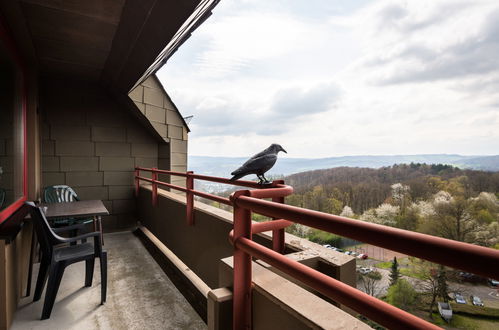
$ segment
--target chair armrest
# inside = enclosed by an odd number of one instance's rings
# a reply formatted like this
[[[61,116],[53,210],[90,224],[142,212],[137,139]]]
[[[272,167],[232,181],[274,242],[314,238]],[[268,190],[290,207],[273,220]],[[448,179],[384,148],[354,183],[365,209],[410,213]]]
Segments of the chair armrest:
[[[65,238],[63,241],[63,243],[67,243],[76,242],[79,240],[83,240],[92,237],[94,237],[94,241],[95,240],[100,243],[100,232],[91,232],[85,234],[69,238]]]
[[[51,229],[56,233],[64,232],[76,229],[80,229],[85,228],[85,224],[77,224],[75,225],[66,226],[60,227],[52,227]]]

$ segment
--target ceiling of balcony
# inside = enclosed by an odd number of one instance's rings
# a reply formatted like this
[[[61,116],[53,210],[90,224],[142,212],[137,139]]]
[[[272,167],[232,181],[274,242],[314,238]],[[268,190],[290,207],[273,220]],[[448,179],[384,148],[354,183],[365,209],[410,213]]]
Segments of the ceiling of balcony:
[[[67,73],[93,79],[99,78],[111,49],[113,40],[119,23],[125,0],[119,0],[103,1],[99,0],[79,1],[22,0],[22,10],[24,14],[32,37],[32,41],[36,52],[41,72]]]
[[[194,11],[200,0],[185,0],[181,1],[171,0],[134,0],[18,0],[30,35],[40,74],[50,74],[69,75],[88,80],[98,80],[122,92],[127,92],[148,68],[182,25]]]

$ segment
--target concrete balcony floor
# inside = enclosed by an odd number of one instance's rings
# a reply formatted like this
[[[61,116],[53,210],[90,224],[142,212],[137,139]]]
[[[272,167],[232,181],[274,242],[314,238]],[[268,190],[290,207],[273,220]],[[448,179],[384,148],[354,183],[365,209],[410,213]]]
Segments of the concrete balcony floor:
[[[96,262],[92,287],[84,288],[85,262],[69,265],[64,274],[50,319],[40,321],[45,292],[40,301],[33,303],[31,297],[24,298],[17,311],[11,330],[26,329],[185,329],[207,329],[206,325],[168,278],[143,246],[139,239],[129,232],[105,234],[105,247],[108,252],[108,282],[107,303],[100,305],[100,264]],[[33,276],[33,291],[35,286],[38,264],[36,264]]]

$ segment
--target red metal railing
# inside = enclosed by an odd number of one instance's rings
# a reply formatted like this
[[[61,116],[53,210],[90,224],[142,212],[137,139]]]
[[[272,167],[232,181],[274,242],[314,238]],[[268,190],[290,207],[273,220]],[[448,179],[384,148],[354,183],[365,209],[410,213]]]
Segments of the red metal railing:
[[[184,173],[142,168],[137,168],[136,177],[136,188],[138,193],[140,180],[158,184],[230,205],[234,206],[234,229],[230,234],[230,239],[235,248],[234,253],[233,329],[251,329],[251,285],[252,271],[251,262],[252,256],[261,259],[332,299],[389,328],[402,329],[439,329],[434,325],[295,261],[280,254],[284,247],[284,228],[293,223],[298,223],[431,261],[487,277],[499,279],[499,251],[487,248],[418,233],[342,217],[283,204],[283,197],[292,193],[292,188],[284,185],[282,181],[273,183],[271,188],[259,190],[243,190],[233,193],[229,199],[139,176],[139,170],[182,176],[189,178],[256,188],[262,188],[258,184],[248,181],[240,181],[232,182],[227,179]],[[273,251],[252,241],[252,233],[273,230]],[[270,222],[252,224],[251,217],[252,212],[258,213],[273,218]],[[272,201],[261,200],[260,198],[272,198]]]
[[[252,181],[245,181],[241,180],[235,181],[231,181],[228,179],[203,175],[195,174],[191,171],[187,172],[178,172],[156,169],[158,168],[151,168],[135,167],[135,196],[138,196],[141,181],[149,182],[152,186],[152,205],[156,206],[158,202],[158,186],[162,186],[184,192],[186,193],[186,220],[188,225],[194,225],[194,196],[197,196],[218,202],[222,204],[233,206],[230,199],[212,194],[194,190],[194,180],[201,180],[257,189],[250,191],[250,195],[255,198],[272,198],[274,202],[284,203],[284,197],[293,193],[293,188],[285,185],[283,180],[276,180],[268,185],[261,185]],[[285,247],[284,234],[284,227],[273,230],[273,248],[277,251],[282,253]],[[176,185],[158,180],[158,174],[178,176],[186,178],[186,187]],[[151,178],[141,176],[141,171],[151,173]]]

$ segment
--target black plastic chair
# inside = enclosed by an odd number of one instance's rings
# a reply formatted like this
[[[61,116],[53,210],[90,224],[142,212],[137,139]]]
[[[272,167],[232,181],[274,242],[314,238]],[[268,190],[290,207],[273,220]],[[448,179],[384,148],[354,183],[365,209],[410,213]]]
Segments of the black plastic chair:
[[[49,225],[42,211],[31,202],[26,203],[31,206],[30,213],[41,248],[42,255],[40,265],[33,301],[38,301],[41,297],[43,289],[48,277],[48,281],[43,309],[41,319],[49,319],[64,271],[67,266],[76,262],[86,261],[85,287],[90,287],[92,284],[95,258],[100,258],[101,274],[101,305],[106,301],[107,279],[107,252],[101,248],[100,232],[93,232],[70,238],[64,238],[57,235]],[[94,237],[94,243],[87,243],[86,238]],[[71,245],[69,244],[80,241],[80,244]]]
[[[3,188],[0,188],[0,211],[3,207],[3,205],[5,201],[6,192],[5,191]]]

